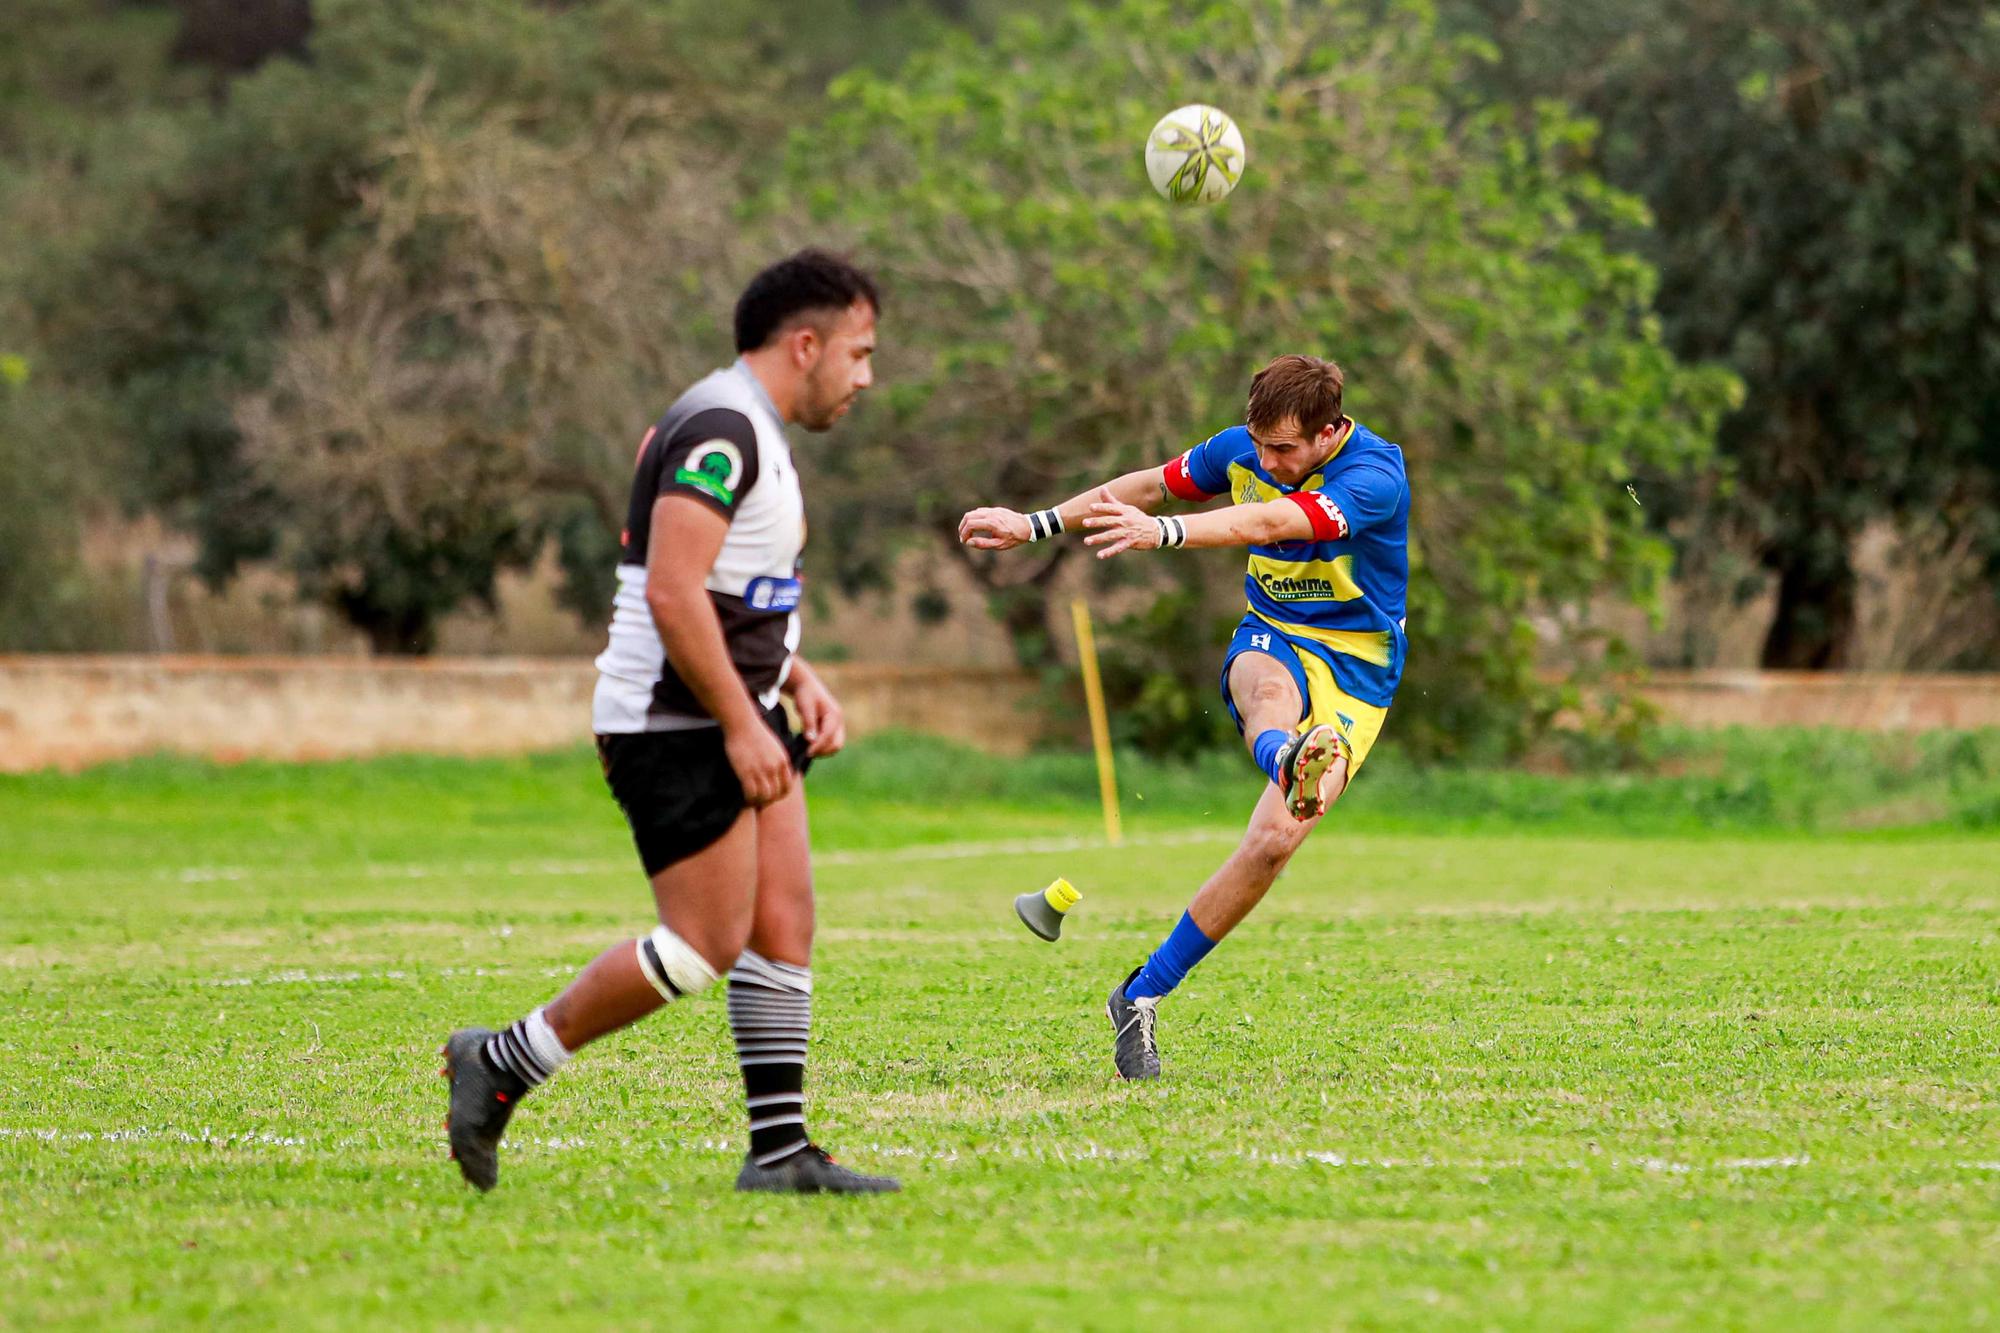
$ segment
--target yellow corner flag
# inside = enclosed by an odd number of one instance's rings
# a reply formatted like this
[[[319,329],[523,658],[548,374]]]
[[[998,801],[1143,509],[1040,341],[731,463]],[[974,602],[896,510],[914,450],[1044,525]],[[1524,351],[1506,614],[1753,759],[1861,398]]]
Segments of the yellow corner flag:
[[[1122,843],[1122,834],[1113,758],[1108,727],[1108,720],[1089,613],[1084,600],[1078,599],[1072,603],[1073,619],[1097,766],[1107,842],[1114,847]]]

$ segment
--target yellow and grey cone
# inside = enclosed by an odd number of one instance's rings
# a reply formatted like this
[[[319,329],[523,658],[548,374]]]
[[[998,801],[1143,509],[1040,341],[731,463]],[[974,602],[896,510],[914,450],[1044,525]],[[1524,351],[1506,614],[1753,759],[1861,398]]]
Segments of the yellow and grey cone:
[[[1081,894],[1065,878],[1058,878],[1043,891],[1021,894],[1015,900],[1015,909],[1026,926],[1041,939],[1052,942],[1058,939],[1065,915],[1081,899]]]

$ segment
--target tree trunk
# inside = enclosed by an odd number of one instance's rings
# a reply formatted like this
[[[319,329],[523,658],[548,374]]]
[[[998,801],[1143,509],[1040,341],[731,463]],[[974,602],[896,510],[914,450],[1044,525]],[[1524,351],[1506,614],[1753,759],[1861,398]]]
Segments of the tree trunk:
[[[1836,556],[1825,550],[1798,552],[1780,566],[1777,608],[1763,648],[1762,665],[1767,669],[1841,670],[1849,664],[1857,625],[1856,580],[1845,541],[1838,543]]]
[[[996,591],[989,596],[1008,632],[1018,666],[1031,669],[1046,665],[1055,660],[1055,641],[1048,614],[1048,600],[1042,588],[1034,585],[1017,585]]]
[[[176,62],[206,65],[224,75],[244,74],[276,55],[305,56],[312,27],[311,0],[177,0],[182,23],[170,55]]]
[[[372,656],[427,656],[436,647],[437,627],[435,618],[426,612],[410,610],[392,612],[364,606],[350,599],[343,602],[340,608],[344,616],[367,636]]]

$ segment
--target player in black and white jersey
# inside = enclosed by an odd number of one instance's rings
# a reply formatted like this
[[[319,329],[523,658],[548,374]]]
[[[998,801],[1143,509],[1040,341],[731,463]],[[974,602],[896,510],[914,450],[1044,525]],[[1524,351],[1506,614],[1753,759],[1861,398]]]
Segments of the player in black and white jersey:
[[[602,953],[557,998],[500,1032],[475,1027],[453,1032],[445,1048],[451,1151],[467,1181],[484,1190],[497,1183],[497,1145],[514,1106],[585,1044],[728,976],[727,1005],[747,1094],[750,1144],[737,1189],[782,1192],[883,1193],[899,1184],[840,1167],[806,1136],[802,1088],[809,1025],[813,907],[803,775],[810,762],[843,746],[841,707],[797,651],[804,505],[783,426],[828,430],[870,384],[879,298],[869,277],[840,259],[809,249],[765,269],[746,287],[734,314],[739,360],[691,387],[644,436],[638,455],[608,648],[599,658],[593,722],[607,782],[626,815],[655,898],[659,925]],[[779,702],[788,696],[801,724],[795,735]]]

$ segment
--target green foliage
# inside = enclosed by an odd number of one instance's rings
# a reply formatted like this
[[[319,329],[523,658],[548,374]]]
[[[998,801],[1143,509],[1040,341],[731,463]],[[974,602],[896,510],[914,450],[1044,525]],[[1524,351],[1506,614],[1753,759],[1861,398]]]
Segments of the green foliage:
[[[25,288],[58,256],[86,242],[115,210],[92,195],[89,164],[109,158],[126,163],[159,146],[159,107],[193,86],[165,68],[162,53],[174,27],[173,14],[164,8],[54,0],[24,0],[9,9],[7,39],[0,43],[0,232],[7,240],[0,248],[0,650],[104,648],[80,566],[80,544],[88,510],[100,509],[110,470],[99,465],[114,426],[89,398],[71,395],[38,331]]]
[[[759,259],[800,240],[844,240],[891,279],[882,387],[816,468],[814,569],[846,589],[885,581],[902,551],[961,561],[943,534],[971,502],[1045,503],[1111,471],[1158,461],[1237,415],[1247,375],[1277,350],[1320,349],[1349,367],[1354,411],[1406,447],[1418,485],[1412,665],[1396,732],[1431,752],[1503,752],[1573,716],[1629,739],[1632,715],[1591,681],[1556,691],[1530,670],[1536,657],[1616,661],[1585,608],[1651,598],[1663,574],[1662,531],[1680,539],[1684,576],[1734,584],[1738,547],[1781,576],[1772,661],[1839,661],[1856,603],[1849,556],[1861,527],[1887,518],[1948,584],[1988,578],[2000,543],[1995,94],[2000,24],[1978,7],[1826,0],[1655,6],[1643,24],[1610,0],[1396,2],[1000,4],[995,0],[778,0],[752,8],[670,0],[316,0],[311,55],[225,81],[168,59],[180,16],[167,0],[21,0],[0,63],[0,328],[32,373],[5,389],[7,644],[44,643],[77,617],[74,538],[90,512],[145,509],[198,536],[209,577],[273,556],[357,620],[403,623],[382,642],[421,646],[429,623],[553,541],[571,605],[597,616],[631,441],[679,380],[720,360],[729,288]],[[1237,601],[1230,561],[1212,556],[1109,567],[1091,576],[1130,739],[1169,750],[1211,733],[1215,634]],[[1250,135],[1249,181],[1221,207],[1177,211],[1151,196],[1137,146],[1161,109],[1200,96],[1229,107]],[[968,565],[1029,663],[1057,660],[1073,543]],[[284,450],[325,451],[355,438],[349,513],[328,515]],[[417,519],[466,478],[441,453],[466,440],[485,518]],[[366,425],[312,435],[313,392],[366,407]],[[1722,478],[1706,441],[1729,407]],[[1675,363],[1726,361],[1744,386]]]
[[[1570,99],[1604,127],[1588,156],[1609,181],[1646,199],[1658,225],[1624,239],[1661,270],[1659,304],[1668,341],[1682,356],[1728,362],[1748,389],[1720,436],[1735,486],[1683,494],[1655,489],[1658,516],[1679,520],[1691,559],[1718,543],[1740,543],[1778,577],[1779,607],[1764,651],[1767,666],[1838,666],[1852,663],[1856,617],[1855,539],[1871,522],[1965,534],[2000,569],[2000,117],[2000,19],[1990,7],[1914,0],[1787,0],[1650,6],[1642,23],[1618,0],[1560,0],[1532,5],[1465,0],[1444,7],[1459,25],[1494,38],[1507,59],[1488,68],[1487,86],[1520,105],[1545,94]]]
[[[1606,595],[1649,603],[1669,558],[1625,490],[1640,473],[1678,475],[1698,465],[1733,386],[1724,374],[1682,368],[1662,346],[1650,314],[1652,270],[1603,244],[1603,227],[1641,223],[1643,210],[1577,165],[1590,130],[1550,109],[1529,133],[1458,91],[1479,53],[1442,40],[1424,5],[1201,4],[1135,0],[1007,26],[993,44],[957,41],[915,58],[892,78],[858,73],[836,86],[836,114],[795,137],[788,199],[855,241],[891,284],[885,335],[888,419],[825,467],[832,487],[857,497],[835,535],[845,568],[882,568],[880,550],[912,526],[942,535],[974,503],[1040,506],[1128,468],[1156,463],[1240,417],[1250,372],[1284,350],[1333,353],[1348,370],[1352,411],[1404,447],[1413,473],[1412,667],[1397,732],[1427,752],[1453,752],[1487,737],[1518,746],[1557,710],[1533,674],[1536,615]],[[1197,98],[1225,106],[1245,129],[1251,162],[1243,186],[1222,206],[1183,211],[1156,199],[1144,180],[1138,147],[1160,109]],[[1124,626],[1126,697],[1169,729],[1212,705],[1213,617],[1176,614]],[[1074,544],[998,561],[958,554],[996,592],[1046,579]],[[1138,576],[1203,588],[1231,573],[1221,557],[1169,561]]]
[[[222,85],[166,65],[174,15],[157,5],[96,30],[99,4],[34,0],[49,25],[21,59],[0,56],[0,101],[32,112],[1,145],[23,161],[16,191],[0,169],[0,204],[37,239],[0,263],[0,298],[18,295],[33,342],[46,415],[77,408],[62,435],[108,419],[123,462],[98,481],[128,506],[153,510],[200,539],[200,570],[219,583],[247,559],[274,557],[386,651],[424,651],[443,612],[492,595],[495,576],[557,541],[571,605],[599,618],[632,443],[680,382],[728,356],[716,326],[746,266],[728,261],[737,173],[813,98],[829,63],[918,40],[955,17],[926,4],[887,5],[816,22],[823,40],[795,58],[783,48],[808,15],[803,3],[735,10],[680,0],[609,0],[569,7],[496,0],[318,0],[309,63],[280,59]],[[78,220],[37,199],[63,184],[85,204]]]
[[[94,156],[114,146],[121,130],[128,136],[161,108],[199,96],[203,81],[196,74],[170,66],[165,57],[179,19],[169,3],[159,0],[11,0],[7,43],[0,45],[0,181],[66,157]]]
[[[1219,692],[1220,646],[1227,643],[1242,610],[1225,601],[1223,610],[1199,579],[1164,584],[1143,608],[1108,625],[1101,666],[1107,698],[1117,701],[1110,718],[1115,741],[1164,758],[1188,759],[1216,748],[1233,748],[1237,736]]]
[[[78,523],[74,487],[46,443],[26,391],[30,377],[28,361],[17,355],[0,356],[0,625],[11,627],[10,637],[19,648],[67,646],[66,623],[74,602],[73,580]]]

